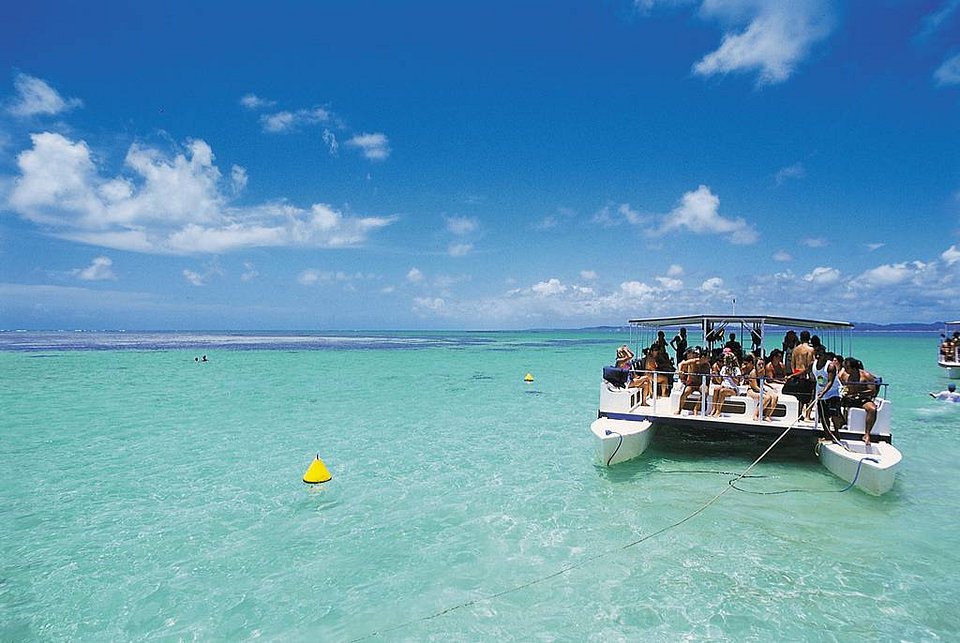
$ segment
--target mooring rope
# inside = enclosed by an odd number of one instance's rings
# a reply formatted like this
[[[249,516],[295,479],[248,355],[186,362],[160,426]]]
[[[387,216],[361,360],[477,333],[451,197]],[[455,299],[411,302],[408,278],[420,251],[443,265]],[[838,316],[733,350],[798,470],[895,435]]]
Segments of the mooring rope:
[[[350,643],[365,640],[404,628],[414,624],[428,621],[484,601],[490,601],[553,579],[610,554],[633,547],[684,524],[702,513],[721,498],[726,493],[735,488],[734,483],[745,477],[796,425],[801,420],[798,416],[770,445],[764,452],[722,490],[696,510],[679,520],[631,542],[617,547],[607,549],[599,553],[568,565],[552,573],[489,595],[478,597],[444,609],[429,615],[409,620],[383,630],[378,630],[357,638],[351,639]]]

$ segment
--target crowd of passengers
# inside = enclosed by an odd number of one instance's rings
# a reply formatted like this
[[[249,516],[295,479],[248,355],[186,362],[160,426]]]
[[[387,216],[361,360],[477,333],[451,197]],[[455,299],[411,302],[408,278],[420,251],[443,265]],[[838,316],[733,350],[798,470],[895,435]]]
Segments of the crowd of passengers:
[[[866,415],[864,442],[869,443],[877,412],[875,400],[878,390],[878,379],[865,369],[861,361],[853,357],[844,357],[826,349],[819,337],[804,330],[797,334],[793,329],[786,332],[781,349],[774,349],[767,356],[762,348],[758,331],[752,332],[752,349],[745,351],[733,332],[724,345],[718,346],[724,335],[706,337],[711,348],[687,347],[686,329],[682,328],[668,344],[663,331],[659,331],[656,340],[637,357],[625,344],[618,349],[616,366],[628,372],[627,387],[640,389],[641,405],[646,405],[656,389],[657,396],[669,396],[676,380],[683,386],[676,414],[681,414],[690,395],[698,392],[692,413],[699,414],[704,396],[711,395],[711,416],[722,416],[724,400],[745,390],[745,394],[758,402],[754,417],[755,421],[772,421],[779,397],[788,393],[798,399],[801,417],[810,422],[814,407],[826,435],[832,437],[846,424],[846,411],[850,408],[862,408]],[[676,361],[670,356],[669,347],[675,351]],[[960,332],[956,336],[960,347]]]
[[[944,341],[940,343],[940,350],[941,358],[945,361],[953,362],[960,361],[960,354],[958,354],[958,349],[960,349],[960,331],[956,331],[949,337],[945,337]]]

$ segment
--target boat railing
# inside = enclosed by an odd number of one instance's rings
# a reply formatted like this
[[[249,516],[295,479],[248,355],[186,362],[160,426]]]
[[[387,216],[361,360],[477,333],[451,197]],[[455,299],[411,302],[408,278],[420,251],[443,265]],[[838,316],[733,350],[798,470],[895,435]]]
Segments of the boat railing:
[[[634,378],[646,375],[652,376],[651,384],[651,397],[656,407],[656,401],[661,397],[670,397],[673,388],[684,375],[692,375],[701,377],[701,384],[698,388],[701,398],[699,415],[706,416],[706,396],[711,392],[711,385],[718,385],[714,380],[721,376],[716,373],[691,373],[672,370],[667,371],[633,368],[625,369],[628,373],[626,387],[630,388]],[[758,378],[741,375],[742,380],[757,380],[759,391],[753,391],[760,394],[757,401],[759,409],[763,408],[765,398],[771,396],[770,383],[781,383],[776,380],[763,375]],[[881,377],[877,377],[873,383],[877,388],[876,398],[887,399],[887,388],[889,384]],[[660,396],[660,384],[656,381],[658,376],[665,376],[667,380],[667,395]],[[751,388],[748,384],[740,384],[737,389],[737,395],[748,395]],[[782,393],[776,391],[777,398]]]

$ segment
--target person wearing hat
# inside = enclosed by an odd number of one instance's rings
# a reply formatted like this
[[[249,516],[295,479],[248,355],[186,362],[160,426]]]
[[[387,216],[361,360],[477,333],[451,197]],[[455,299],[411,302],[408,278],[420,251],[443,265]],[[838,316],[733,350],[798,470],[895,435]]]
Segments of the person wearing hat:
[[[960,393],[956,393],[956,384],[950,383],[946,391],[942,391],[936,394],[932,392],[928,394],[935,399],[947,401],[957,403],[955,402],[960,402]]]
[[[631,363],[635,356],[633,352],[629,349],[627,345],[623,345],[617,349],[616,367],[628,369],[631,367]]]

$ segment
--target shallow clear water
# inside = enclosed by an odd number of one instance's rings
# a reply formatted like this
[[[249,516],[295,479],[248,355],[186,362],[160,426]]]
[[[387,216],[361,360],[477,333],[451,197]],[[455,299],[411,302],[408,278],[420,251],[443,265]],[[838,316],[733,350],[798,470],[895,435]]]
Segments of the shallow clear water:
[[[635,546],[623,547],[684,517],[725,488],[730,477],[713,471],[742,471],[766,446],[755,442],[712,444],[660,438],[644,458],[606,470],[595,466],[589,425],[596,414],[599,373],[625,335],[600,332],[290,335],[0,333],[0,640],[266,639],[343,641],[382,632],[382,640],[675,640],[679,639],[950,640],[960,637],[960,557],[956,546],[960,407],[934,401],[925,394],[946,386],[935,361],[935,335],[865,335],[855,337],[854,353],[892,385],[895,442],[905,456],[894,491],[878,499],[851,489],[820,466],[808,448],[773,452],[740,486],[757,491],[801,488],[825,493],[754,495],[732,491],[695,519]],[[318,452],[335,478],[324,486],[305,486],[300,477]]]

